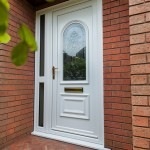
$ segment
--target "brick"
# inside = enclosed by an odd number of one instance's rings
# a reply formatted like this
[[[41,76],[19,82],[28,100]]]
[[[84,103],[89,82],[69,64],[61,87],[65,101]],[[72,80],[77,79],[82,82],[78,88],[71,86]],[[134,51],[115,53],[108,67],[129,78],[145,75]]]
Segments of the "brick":
[[[20,22],[23,22],[27,24],[31,29],[34,32],[35,23],[34,25],[35,16],[35,12],[34,8],[28,3],[29,2],[16,0],[14,1],[9,1],[11,7],[10,14],[9,27],[8,31],[11,36],[12,36],[11,40],[8,44],[1,46],[0,47],[0,71],[1,69],[0,76],[0,130],[0,136],[3,136],[3,143],[2,143],[0,138],[0,150],[3,145],[3,147],[7,145],[15,139],[17,134],[19,135],[15,130],[16,125],[17,126],[22,126],[23,122],[16,122],[15,117],[19,118],[19,116],[23,115],[22,121],[26,116],[27,109],[29,110],[30,108],[30,112],[31,116],[27,118],[29,119],[27,123],[31,126],[29,128],[28,124],[27,127],[22,134],[23,135],[30,132],[31,130],[33,119],[33,113],[34,81],[34,54],[29,54],[29,58],[27,63],[24,66],[20,67],[15,67],[12,63],[10,59],[10,53],[12,49],[20,40],[18,37],[17,31],[20,25]],[[23,100],[28,102],[26,103],[22,102]]]
[[[150,138],[150,128],[146,128],[134,127],[133,131],[133,135],[141,137]]]
[[[131,86],[129,85],[122,85],[121,88],[121,90],[130,92],[131,90]],[[130,82],[131,82],[131,81],[130,80]]]
[[[147,82],[149,85],[150,81],[150,75],[148,75],[148,82]]]
[[[121,53],[124,54],[129,54],[130,52],[130,51],[129,47],[125,47],[121,48]]]
[[[10,134],[14,134],[15,130],[14,132],[14,128],[13,128],[9,130],[7,130],[7,136],[12,135]]]
[[[113,25],[107,26],[104,28],[104,32],[106,32],[116,30],[120,28],[120,25],[118,23],[117,25]]]
[[[8,118],[13,118],[11,117],[19,116],[21,114],[20,110],[10,113],[8,113]]]
[[[112,127],[115,128],[121,128],[121,123],[116,124],[115,122],[107,121],[105,121],[105,126],[108,127],[109,127],[110,123]]]
[[[139,24],[140,23],[144,23],[145,19],[145,14],[138,14],[140,15],[135,15],[130,17],[130,25]]]
[[[125,1],[120,1],[120,5],[128,4],[129,6],[129,1],[127,0],[123,0]]]
[[[104,73],[111,73],[112,71],[111,67],[104,67]]]
[[[121,60],[121,66],[129,66],[130,65],[130,61],[128,60]]]
[[[129,27],[129,9],[128,5],[129,1],[127,0],[112,0],[107,2],[105,7],[104,5],[104,11],[106,10],[104,17],[104,21],[111,22],[111,26],[104,26],[104,88],[105,116],[105,139],[106,147],[117,150],[126,149],[130,150],[132,147],[131,137],[132,133],[131,129],[132,129],[131,121],[132,116],[131,109],[132,109],[131,104],[131,90],[130,83],[131,85],[130,74],[130,58]]]
[[[103,23],[104,26],[110,26],[111,22],[109,20],[105,20]]]
[[[120,21],[121,23],[126,22],[128,25],[129,23],[129,16],[127,15],[123,15],[120,19]]]
[[[129,0],[129,5],[134,5],[142,3],[144,3],[144,0],[131,0],[130,2]]]
[[[131,82],[132,86],[134,84],[147,84],[147,75],[134,75],[132,76],[131,77]]]
[[[129,60],[129,54],[120,54],[116,55],[112,55],[111,57],[111,60]]]
[[[120,48],[117,49],[117,48],[113,49],[110,49],[104,50],[104,55],[109,55],[110,56],[112,54],[120,54]]]
[[[130,79],[112,79],[112,82],[113,86],[117,84],[118,85],[129,85],[130,83]]]
[[[132,91],[133,95],[150,95],[149,90],[150,90],[150,86],[142,85],[140,86],[132,86]]]
[[[120,73],[106,73],[105,75],[104,73],[104,78],[107,79],[111,79],[120,78]]]
[[[150,52],[150,44],[148,43],[143,44],[131,45],[130,50],[131,50],[131,54],[136,54],[143,53]]]
[[[13,102],[8,102],[8,107],[17,106],[17,105],[21,105],[21,101],[15,101]]]
[[[4,133],[3,131],[0,135],[0,139],[6,137],[7,133],[6,135],[6,130]]]
[[[110,109],[106,109],[108,110],[105,110],[105,114],[108,115],[119,115],[120,117],[121,113],[121,110]]]
[[[120,23],[120,19],[118,18],[111,20],[111,25],[115,24],[119,24]]]
[[[7,114],[4,114],[0,115],[0,121],[8,119],[7,118]]]
[[[107,66],[120,66],[120,61],[108,61],[104,62],[104,65]]]
[[[144,13],[148,11],[149,11],[150,3],[144,3],[130,7],[130,9],[129,14],[132,15],[137,14]],[[135,1],[136,0],[134,0],[134,1]]]
[[[131,34],[135,34],[147,32],[150,32],[150,23],[143,23],[145,24],[141,24],[135,25],[130,27],[130,32]]]
[[[144,138],[136,137],[134,137],[133,140],[133,145],[137,147],[148,148],[150,148],[149,145],[149,140]]]
[[[120,30],[111,31],[111,36],[125,35],[129,35],[129,29],[118,29]]]
[[[122,41],[126,41],[129,40],[129,36],[127,35],[122,35],[121,38]]]
[[[150,64],[140,64],[138,65],[132,65],[131,68],[131,74],[145,74],[150,73]]]
[[[116,37],[105,38],[104,41],[104,43],[113,43],[119,41],[120,41],[120,36],[116,36]]]
[[[110,14],[110,9],[105,9],[107,10],[103,10],[103,15],[107,15]]]
[[[130,70],[131,69],[127,66],[123,66],[121,67],[112,67],[112,72],[121,73],[125,72],[129,72]]]
[[[149,12],[147,13],[146,14],[146,21],[150,21],[150,12]]]
[[[137,105],[141,106],[144,105],[142,106],[147,105],[148,105],[148,100],[147,96],[132,96],[132,105],[136,105],[139,106]]]
[[[146,33],[146,42],[150,42],[150,33]]]
[[[133,150],[147,150],[149,149],[141,148],[134,147]]]
[[[120,17],[123,17],[121,18],[128,16],[129,14],[128,10],[127,12],[128,9],[120,12]],[[129,23],[129,19],[128,17],[128,21]]]
[[[132,117],[132,114],[131,111],[124,111],[122,112],[122,117],[130,117],[131,118]],[[124,129],[128,129],[129,130],[127,125],[127,128],[125,128],[125,125],[124,125]],[[131,126],[131,124],[128,124],[129,126]],[[130,128],[131,128],[131,127]]]
[[[139,35],[134,35],[130,36],[130,44],[135,44],[144,43],[145,41],[145,34],[137,34]],[[147,39],[147,38],[146,37],[146,39]]]
[[[137,126],[148,127],[149,125],[149,121],[147,117],[143,117],[133,116],[133,125]]]
[[[103,9],[107,9],[111,7],[110,3],[106,3],[103,8]]]
[[[133,106],[133,115],[142,116],[149,117],[150,115],[150,111],[149,107],[139,106]]]
[[[114,103],[113,105],[112,103],[112,108],[124,110],[126,111],[131,110],[131,104],[118,104]],[[123,119],[125,119],[124,117]],[[129,116],[128,115],[128,117],[129,117]]]
[[[110,37],[110,32],[107,32],[103,33],[104,38],[109,37]]]
[[[3,108],[7,107],[9,105],[6,103],[0,103],[0,109]]]
[[[129,28],[129,24],[125,22],[126,23],[121,23],[120,26],[121,29],[128,29]]]
[[[0,127],[3,126],[8,125],[6,124],[10,124],[14,122],[14,118],[9,118],[11,119],[7,119],[0,122]]]

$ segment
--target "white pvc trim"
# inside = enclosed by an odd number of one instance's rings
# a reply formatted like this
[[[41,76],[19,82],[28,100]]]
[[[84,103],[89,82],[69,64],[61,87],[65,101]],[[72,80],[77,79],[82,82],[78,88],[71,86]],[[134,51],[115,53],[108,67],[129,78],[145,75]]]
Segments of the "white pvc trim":
[[[93,10],[97,12],[95,16],[97,18],[96,27],[97,36],[95,38],[97,50],[97,55],[99,59],[95,61],[97,61],[97,67],[102,69],[98,69],[98,73],[100,81],[99,82],[99,88],[97,89],[100,89],[99,96],[100,99],[101,97],[101,100],[99,108],[102,115],[99,116],[101,116],[101,120],[100,124],[102,125],[100,132],[101,132],[101,138],[100,140],[102,141],[103,145],[86,142],[74,139],[72,139],[51,134],[43,133],[45,132],[49,132],[49,125],[47,125],[52,123],[48,121],[45,126],[46,127],[38,127],[38,121],[37,123],[38,117],[38,113],[37,115],[38,109],[38,88],[39,82],[43,82],[46,84],[46,88],[47,86],[48,76],[46,72],[45,74],[47,77],[40,77],[38,76],[39,72],[39,56],[38,52],[36,53],[35,66],[36,70],[35,75],[36,80],[35,81],[35,96],[34,115],[34,132],[31,134],[35,135],[53,139],[62,141],[87,147],[99,149],[97,150],[109,150],[105,148],[104,147],[104,105],[104,99],[103,92],[104,88],[103,79],[103,25],[102,4],[102,0],[93,0],[92,1],[96,1],[95,8],[97,10]],[[91,1],[91,0],[69,0],[69,1],[59,4],[58,5],[43,9],[36,12],[36,37],[37,41],[41,41],[39,39],[40,36],[39,31],[39,15],[46,14],[48,14],[44,16],[50,19],[47,20],[51,21],[50,20],[52,21],[52,18],[51,13],[47,13],[50,11],[56,11],[60,9],[60,7],[63,8],[68,6],[68,4],[71,5],[77,4],[89,1]],[[45,51],[49,49],[46,44]],[[49,62],[47,56],[46,58],[46,62]],[[45,116],[46,120],[48,117],[46,114]],[[49,41],[47,40],[49,39],[45,39],[45,42]],[[48,25],[47,24],[45,29],[46,30]],[[47,106],[46,109],[47,110],[48,109]]]

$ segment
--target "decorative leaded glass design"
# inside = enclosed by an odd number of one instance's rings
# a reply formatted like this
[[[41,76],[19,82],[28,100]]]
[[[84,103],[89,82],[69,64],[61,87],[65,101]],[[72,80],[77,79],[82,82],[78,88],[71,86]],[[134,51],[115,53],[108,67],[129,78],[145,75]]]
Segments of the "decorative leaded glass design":
[[[85,29],[83,25],[79,23],[72,23],[72,24],[68,26],[65,30],[63,34],[63,80],[65,81],[69,81],[74,80],[72,81],[81,80],[86,80],[86,33]]]

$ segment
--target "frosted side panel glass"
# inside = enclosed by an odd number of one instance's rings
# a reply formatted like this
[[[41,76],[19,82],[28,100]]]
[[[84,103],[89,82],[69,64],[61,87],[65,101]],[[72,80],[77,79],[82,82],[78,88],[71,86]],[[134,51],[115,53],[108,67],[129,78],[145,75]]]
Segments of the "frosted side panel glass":
[[[65,30],[63,34],[63,80],[66,81],[86,80],[86,32],[84,26],[79,23],[74,23],[70,25],[65,29]]]
[[[41,15],[43,16],[40,16],[40,76],[44,76],[44,64],[45,56],[44,58],[45,52],[45,15]]]
[[[44,117],[44,83],[40,83],[39,90],[39,126],[42,127],[43,127]]]

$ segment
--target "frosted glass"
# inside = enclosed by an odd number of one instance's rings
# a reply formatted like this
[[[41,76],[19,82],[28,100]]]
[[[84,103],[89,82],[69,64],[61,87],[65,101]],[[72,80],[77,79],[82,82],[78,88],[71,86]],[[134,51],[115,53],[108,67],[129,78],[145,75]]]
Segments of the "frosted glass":
[[[63,70],[64,68],[63,75],[63,79],[66,80],[70,80],[68,81],[75,80],[86,80],[86,33],[85,29],[83,25],[79,23],[74,23],[70,25],[65,29],[63,36]]]
[[[45,56],[45,15],[41,15],[43,16],[40,16],[40,69],[39,67],[40,71],[40,76],[44,76],[44,68],[45,64],[44,66]]]
[[[39,126],[42,127],[43,127],[44,123],[44,83],[40,83],[39,88]]]

